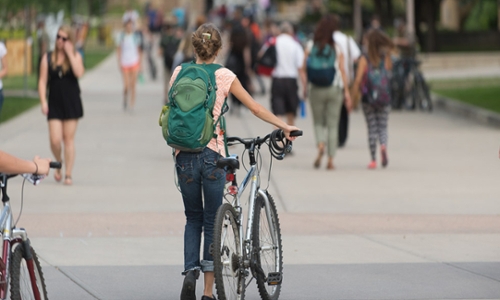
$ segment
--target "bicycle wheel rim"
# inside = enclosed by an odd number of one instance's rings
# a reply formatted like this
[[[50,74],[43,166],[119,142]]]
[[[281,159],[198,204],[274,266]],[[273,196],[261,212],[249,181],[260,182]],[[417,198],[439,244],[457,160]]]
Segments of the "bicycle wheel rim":
[[[236,215],[233,208],[228,204],[223,204],[219,210],[216,218],[214,236],[214,263],[216,282],[216,286],[219,299],[224,300],[238,300],[243,299],[244,291],[244,284],[240,269],[240,261],[241,257],[240,248],[239,233],[237,223]]]

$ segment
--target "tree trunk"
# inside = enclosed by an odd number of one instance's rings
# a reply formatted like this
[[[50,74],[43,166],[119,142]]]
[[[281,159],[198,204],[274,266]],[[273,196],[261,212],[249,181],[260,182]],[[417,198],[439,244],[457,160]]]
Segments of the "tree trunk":
[[[394,20],[393,9],[393,5],[392,0],[387,0],[387,18],[389,22],[389,24],[391,27]]]
[[[381,23],[382,23],[382,16],[383,12],[382,5],[382,0],[374,0],[374,2],[375,14],[378,15],[379,18]]]
[[[440,1],[436,0],[428,0],[427,3],[427,25],[428,29],[427,36],[427,49],[429,52],[433,52],[437,50],[437,38],[436,17],[439,4]]]

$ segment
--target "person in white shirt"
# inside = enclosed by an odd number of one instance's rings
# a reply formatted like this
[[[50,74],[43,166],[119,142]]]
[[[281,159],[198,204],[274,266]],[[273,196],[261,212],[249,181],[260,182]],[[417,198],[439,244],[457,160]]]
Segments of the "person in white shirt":
[[[2,110],[4,100],[3,91],[3,85],[2,78],[7,75],[7,60],[6,56],[7,54],[7,50],[5,44],[2,42],[0,42],[0,115]]]
[[[299,102],[297,78],[300,77],[301,83],[304,88],[304,96],[307,92],[307,85],[305,72],[303,68],[304,56],[304,51],[301,45],[293,38],[293,26],[288,22],[283,22],[280,27],[281,34],[277,36],[275,45],[276,49],[277,64],[272,74],[271,99],[271,107],[274,114],[281,117],[286,116],[287,123],[291,125],[295,125],[295,119]]]
[[[354,66],[361,56],[361,51],[360,49],[352,37],[343,33],[338,29],[333,32],[333,38],[335,43],[340,49],[344,57],[344,69],[347,79],[347,87],[351,88],[354,81],[355,71]],[[338,136],[339,138],[339,147],[345,146],[348,134],[349,114],[344,104],[342,105],[338,128],[339,132]],[[351,109],[358,109],[360,98],[355,96],[358,94],[351,91]],[[334,14],[333,18],[337,28],[340,28],[340,17]]]
[[[135,103],[135,99],[137,78],[140,67],[141,55],[141,51],[140,47],[141,41],[140,37],[137,33],[133,31],[133,21],[130,19],[125,21],[125,30],[119,36],[117,42],[117,53],[119,65],[123,76],[124,84],[124,94],[123,105],[126,110],[129,103],[129,95],[130,97],[130,106],[133,110]]]

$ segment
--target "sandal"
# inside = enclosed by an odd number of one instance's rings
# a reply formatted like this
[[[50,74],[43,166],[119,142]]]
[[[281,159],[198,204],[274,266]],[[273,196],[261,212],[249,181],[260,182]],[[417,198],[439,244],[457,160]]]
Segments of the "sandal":
[[[70,175],[67,175],[65,176],[64,185],[72,185],[72,177]]]

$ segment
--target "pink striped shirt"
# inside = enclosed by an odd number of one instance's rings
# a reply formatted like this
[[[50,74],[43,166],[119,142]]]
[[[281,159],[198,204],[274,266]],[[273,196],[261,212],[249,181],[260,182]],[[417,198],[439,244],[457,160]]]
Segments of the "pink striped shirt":
[[[217,88],[216,95],[216,100],[213,112],[214,122],[219,118],[224,101],[227,97],[229,93],[230,88],[236,76],[233,72],[226,68],[222,67],[215,72],[215,76]],[[216,128],[217,135],[217,139],[212,139],[207,146],[210,149],[218,153],[225,158],[226,154],[224,144],[224,139],[220,129],[220,121]],[[182,67],[178,66],[174,71],[171,77],[170,82],[171,87]],[[181,151],[176,150],[176,155]]]

